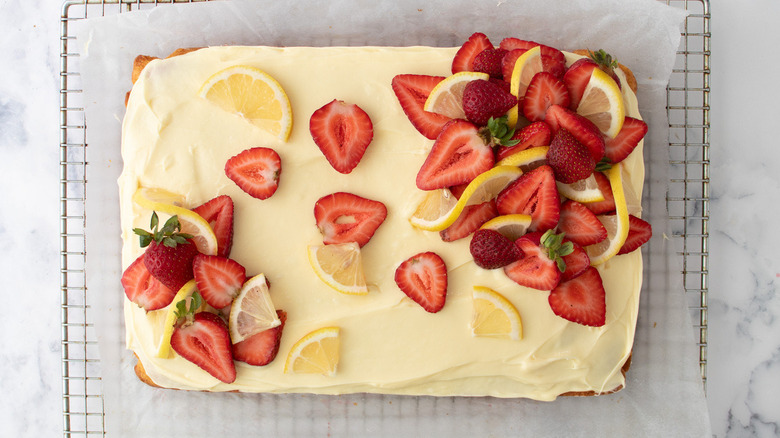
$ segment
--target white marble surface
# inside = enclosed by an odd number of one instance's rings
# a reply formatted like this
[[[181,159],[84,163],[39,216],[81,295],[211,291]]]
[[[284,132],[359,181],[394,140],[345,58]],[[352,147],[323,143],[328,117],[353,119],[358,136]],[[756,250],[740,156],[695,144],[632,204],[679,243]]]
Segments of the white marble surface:
[[[780,154],[774,132],[780,86],[773,74],[780,69],[780,59],[774,56],[780,37],[776,21],[780,14],[780,3],[775,0],[755,0],[751,2],[714,2],[712,9],[712,184],[710,256],[708,404],[715,437],[780,436],[780,300],[775,296],[780,273],[774,248],[780,247],[780,234],[772,231],[780,210],[778,199]],[[9,309],[0,319],[0,392],[0,436],[57,436],[62,434],[60,294],[59,289],[59,209],[58,205],[59,154],[59,32],[60,0],[0,0],[0,59],[4,60],[0,73],[0,182],[4,188],[0,210],[0,296]]]

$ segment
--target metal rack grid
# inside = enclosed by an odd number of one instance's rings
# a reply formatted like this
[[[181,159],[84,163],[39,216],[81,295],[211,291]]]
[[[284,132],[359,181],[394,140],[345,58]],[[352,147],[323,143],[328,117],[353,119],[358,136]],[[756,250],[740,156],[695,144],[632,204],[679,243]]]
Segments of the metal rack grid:
[[[79,68],[79,56],[71,46],[75,38],[69,31],[69,24],[76,20],[149,8],[166,3],[189,3],[209,0],[67,0],[62,4],[60,30],[60,247],[63,421],[64,436],[105,435],[105,414],[101,387],[97,341],[90,308],[87,304],[86,270],[86,179],[87,157],[86,128]],[[709,105],[710,56],[709,0],[663,0],[666,4],[689,11],[675,65],[667,91],[667,109],[669,117],[669,138],[670,190],[666,201],[675,236],[682,238],[683,282],[697,336],[702,379],[706,386],[707,361],[708,224],[709,214]]]

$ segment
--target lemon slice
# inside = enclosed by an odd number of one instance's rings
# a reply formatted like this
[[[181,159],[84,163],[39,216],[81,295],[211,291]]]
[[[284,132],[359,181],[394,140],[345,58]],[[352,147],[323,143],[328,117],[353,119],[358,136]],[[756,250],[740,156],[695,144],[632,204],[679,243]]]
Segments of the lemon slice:
[[[532,170],[545,162],[549,146],[536,146],[514,153],[504,158],[497,163],[498,166],[515,166],[520,168],[525,172]]]
[[[489,77],[487,73],[464,71],[452,75],[439,82],[431,91],[422,108],[426,111],[437,113],[453,119],[465,119],[466,117],[462,104],[462,100],[465,87],[471,81],[480,79],[488,81]]]
[[[288,97],[279,83],[272,77],[263,71],[254,67],[243,65],[238,65],[221,70],[210,77],[200,88],[198,95],[215,104],[226,111],[237,114],[248,121],[284,141],[289,137],[292,127],[292,112]]]
[[[556,182],[557,188],[562,195],[569,199],[582,203],[597,202],[602,201],[605,199],[603,194],[599,188],[595,177],[592,173],[589,177],[573,182],[575,183],[567,184],[557,181]]]
[[[328,376],[333,375],[336,371],[339,360],[340,338],[340,329],[337,327],[325,327],[316,330],[304,336],[294,344],[287,357],[284,368],[284,373],[298,373],[321,374]]]
[[[522,337],[522,325],[520,316],[516,308],[503,296],[489,288],[480,286],[474,286],[472,295],[473,301],[473,315],[471,326],[473,336],[503,338],[519,341]]]
[[[308,255],[309,261],[317,276],[330,287],[342,293],[356,295],[366,295],[368,291],[363,271],[360,247],[355,241],[347,243],[313,246],[308,246]]]
[[[246,281],[239,293],[233,301],[228,320],[229,330],[232,343],[235,344],[263,331],[280,325],[281,321],[278,317],[277,313],[271,300],[265,276],[260,273]]]
[[[605,227],[607,231],[607,238],[601,242],[585,248],[593,266],[601,264],[605,262],[616,255],[625,242],[628,235],[629,227],[629,217],[623,187],[622,169],[622,164],[618,163],[605,172],[611,185],[616,207],[616,214],[612,215],[601,215],[597,217]]]
[[[541,48],[538,46],[528,50],[518,58],[513,69],[510,84],[510,91],[514,96],[519,97],[524,96],[529,84],[534,76],[543,70],[541,58]],[[516,104],[508,113],[508,123],[512,128],[517,124],[519,109]]]
[[[442,229],[441,224],[449,218],[448,216],[459,200],[446,188],[426,192],[425,198],[419,205],[409,220],[412,225],[420,229],[430,231]]]
[[[169,358],[171,355],[171,347],[170,343],[175,324],[178,319],[176,315],[177,309],[177,303],[183,300],[189,299],[197,289],[195,280],[193,279],[184,284],[174,297],[170,305],[168,306],[164,323],[164,330],[159,343],[157,354],[157,358]]]
[[[200,253],[208,255],[217,255],[217,238],[209,223],[194,211],[182,207],[184,198],[180,195],[162,189],[152,188],[139,188],[134,194],[132,199],[139,207],[173,216],[177,215],[181,228],[181,232],[190,234]]]
[[[509,239],[515,241],[526,233],[532,222],[532,218],[530,215],[520,214],[509,214],[498,216],[484,223],[479,229],[490,229],[498,232]]]
[[[592,121],[607,137],[614,138],[622,128],[626,111],[622,93],[614,79],[600,69],[594,68],[576,112]]]

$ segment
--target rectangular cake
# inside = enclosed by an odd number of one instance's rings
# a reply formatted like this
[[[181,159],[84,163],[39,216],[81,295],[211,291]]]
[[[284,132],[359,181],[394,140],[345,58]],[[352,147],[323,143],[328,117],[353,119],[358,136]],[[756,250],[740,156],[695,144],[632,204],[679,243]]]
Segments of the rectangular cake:
[[[392,85],[397,75],[451,76],[458,48],[408,47],[212,47],[146,63],[129,95],[122,130],[123,170],[119,181],[124,270],[145,254],[134,228],[149,229],[152,208],[133,199],[139,189],[159,189],[175,194],[176,205],[189,210],[225,194],[233,203],[232,247],[228,257],[245,268],[247,279],[264,274],[273,308],[284,311],[284,324],[271,329],[280,334],[273,359],[262,367],[235,360],[235,378],[229,384],[173,350],[160,355],[177,302],[149,311],[127,298],[124,302],[127,347],[138,357],[137,373],[148,383],[165,388],[188,390],[326,394],[367,393],[418,395],[519,397],[550,401],[563,394],[592,395],[614,392],[624,386],[634,338],[642,279],[642,255],[638,250],[614,256],[594,267],[603,284],[606,311],[601,326],[590,326],[564,319],[551,309],[550,292],[522,286],[508,277],[505,269],[486,269],[476,264],[470,248],[471,235],[447,243],[439,232],[423,230],[409,222],[430,192],[419,189],[418,174],[437,140],[427,138],[412,125]],[[333,193],[348,193],[383,204],[387,215],[359,251],[368,293],[344,294],[325,283],[316,272],[309,253],[325,244],[313,210],[318,201]],[[274,133],[203,98],[204,88],[218,73],[237,66],[252,66],[276,80],[288,98],[293,118],[291,132]],[[314,114],[334,100],[356,105],[370,117],[373,133],[365,153],[347,174],[336,170],[313,137]],[[435,253],[446,265],[446,302],[433,314],[402,290],[397,272],[404,261],[424,253]],[[264,199],[251,195],[226,174],[226,162],[252,148],[272,149],[282,162],[275,176],[276,190]],[[479,336],[472,333],[475,286],[492,290],[512,304],[522,322],[519,339]],[[286,363],[300,340],[325,328],[338,328],[338,365],[332,373],[295,372]],[[613,168],[622,180],[630,213],[637,217],[644,176],[641,136],[635,150]],[[615,68],[626,118],[640,119],[635,95],[623,69]],[[205,305],[200,308],[220,316],[225,325],[231,324],[228,310]],[[566,68],[583,56],[565,52]],[[160,225],[168,218],[162,210]]]

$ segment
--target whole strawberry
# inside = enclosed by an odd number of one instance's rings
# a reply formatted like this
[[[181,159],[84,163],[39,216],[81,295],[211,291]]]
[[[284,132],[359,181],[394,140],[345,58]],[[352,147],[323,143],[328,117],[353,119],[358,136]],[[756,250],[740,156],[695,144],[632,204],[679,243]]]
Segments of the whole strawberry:
[[[499,48],[488,48],[479,53],[474,60],[473,71],[486,73],[495,78],[502,78],[502,61],[504,57],[509,51]]]
[[[193,269],[193,260],[198,253],[196,245],[190,240],[193,236],[180,232],[181,228],[178,217],[174,215],[166,221],[162,228],[158,230],[159,220],[158,216],[153,212],[150,226],[151,232],[138,228],[133,231],[140,236],[140,244],[142,248],[147,248],[144,257],[144,264],[151,275],[171,290],[178,291],[185,283],[194,278]]]
[[[498,269],[518,260],[522,256],[522,252],[515,244],[515,243],[495,230],[487,229],[479,229],[474,234],[470,244],[470,251],[475,262],[479,266],[485,269]]]
[[[463,108],[468,120],[477,125],[482,126],[486,125],[491,117],[497,119],[504,115],[513,107],[517,104],[517,98],[508,92],[502,87],[494,83],[487,80],[475,80],[468,83],[464,89],[463,98]]]
[[[551,142],[547,155],[547,162],[553,169],[556,179],[562,183],[569,184],[588,177],[594,172],[596,164],[593,158],[586,147],[576,140],[574,136],[566,130],[561,127],[555,134]]]

